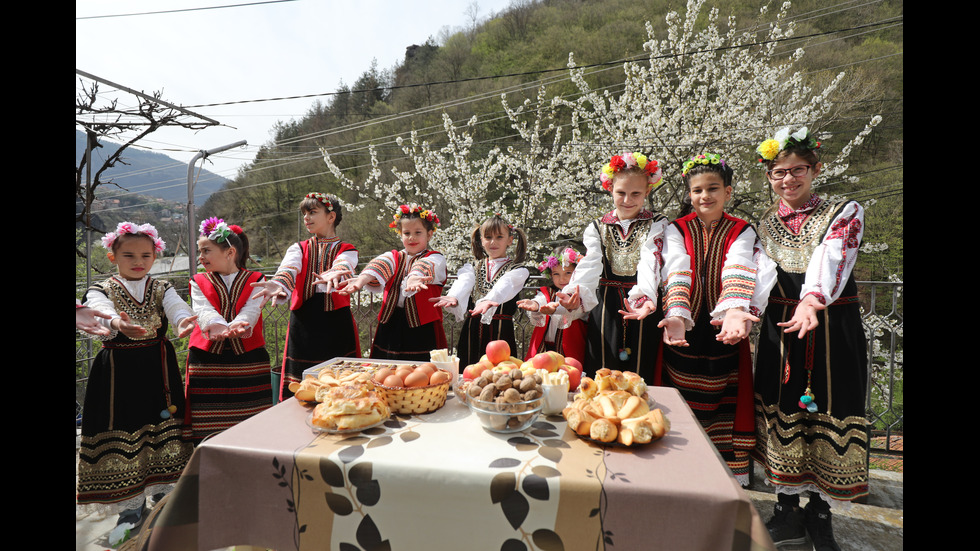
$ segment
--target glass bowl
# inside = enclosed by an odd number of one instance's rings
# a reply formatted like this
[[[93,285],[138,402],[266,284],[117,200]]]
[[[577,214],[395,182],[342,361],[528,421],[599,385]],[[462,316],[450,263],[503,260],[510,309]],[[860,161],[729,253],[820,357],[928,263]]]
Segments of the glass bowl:
[[[540,397],[533,400],[509,403],[487,402],[469,396],[467,404],[476,415],[483,427],[488,431],[500,433],[507,433],[520,432],[530,427],[535,421],[541,412],[544,398]]]

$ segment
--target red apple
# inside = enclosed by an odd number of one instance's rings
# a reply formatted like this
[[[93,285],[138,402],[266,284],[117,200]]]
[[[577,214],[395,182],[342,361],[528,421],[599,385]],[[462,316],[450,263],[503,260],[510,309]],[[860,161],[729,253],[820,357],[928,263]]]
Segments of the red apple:
[[[487,367],[479,363],[475,364],[472,364],[465,367],[462,373],[464,380],[474,380],[478,378]]]
[[[507,341],[501,340],[496,340],[488,343],[486,349],[486,355],[491,362],[495,365],[509,359],[511,355],[510,347]]]
[[[558,369],[559,363],[557,363],[557,358],[552,354],[548,352],[544,352],[535,355],[531,360],[532,364],[535,369],[542,369],[548,372],[554,372]]]
[[[573,366],[577,368],[581,371],[585,371],[584,370],[583,366],[580,361],[574,358],[570,357],[565,357],[565,364]]]
[[[569,381],[569,391],[573,391],[577,389],[580,383],[582,375],[582,370],[569,363],[567,363],[559,367],[559,370],[564,371],[567,373]]]

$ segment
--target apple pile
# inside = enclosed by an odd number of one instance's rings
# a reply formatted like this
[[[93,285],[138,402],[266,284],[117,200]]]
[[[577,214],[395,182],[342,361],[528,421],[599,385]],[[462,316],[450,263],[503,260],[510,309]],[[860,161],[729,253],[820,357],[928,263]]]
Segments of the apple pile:
[[[519,369],[525,374],[530,374],[539,369],[551,373],[561,370],[567,373],[569,380],[569,390],[572,391],[578,388],[582,375],[582,364],[572,358],[567,358],[556,352],[550,351],[537,354],[528,361],[524,362],[512,356],[509,344],[503,340],[497,340],[487,343],[486,352],[477,363],[466,366],[462,372],[463,381],[472,381],[478,379],[485,371],[489,370],[493,373],[500,372],[508,373],[514,369]]]

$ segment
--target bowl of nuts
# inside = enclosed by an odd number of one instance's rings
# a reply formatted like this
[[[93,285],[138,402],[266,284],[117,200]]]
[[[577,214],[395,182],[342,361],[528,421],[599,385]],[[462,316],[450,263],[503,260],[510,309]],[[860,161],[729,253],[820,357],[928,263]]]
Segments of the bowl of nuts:
[[[514,369],[508,372],[502,371],[493,373],[488,371],[468,384],[465,389],[465,400],[470,409],[474,412],[486,430],[502,433],[521,432],[532,425],[542,410],[543,400],[540,375],[534,374],[525,374],[519,369]]]

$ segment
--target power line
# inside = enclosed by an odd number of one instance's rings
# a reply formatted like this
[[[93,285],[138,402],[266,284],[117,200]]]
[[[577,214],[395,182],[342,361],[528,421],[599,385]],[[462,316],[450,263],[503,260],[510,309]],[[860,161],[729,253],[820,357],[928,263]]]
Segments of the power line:
[[[268,0],[262,1],[238,4],[192,8],[177,9],[148,12],[141,12],[121,14],[113,14],[105,15],[76,17],[76,21],[79,20],[98,19],[124,17],[167,14],[230,8],[247,7],[266,4],[272,4],[298,1],[296,0]]]
[[[495,79],[536,75],[568,71],[568,67],[462,78],[456,79],[409,84],[385,86],[368,89],[351,90],[269,98],[194,105],[188,107],[192,108],[213,107],[249,103],[303,99],[350,94],[380,92],[422,87],[464,83]],[[789,37],[765,40],[753,43],[724,46],[717,48],[691,51],[678,54],[670,54],[653,58],[648,56],[636,56],[614,61],[596,63],[577,66],[574,69],[586,69],[602,67],[617,66],[625,63],[648,59],[658,59],[703,53],[715,53],[736,48],[760,46],[768,44],[792,41],[801,41],[811,38],[855,30],[859,30],[893,23],[903,18],[899,17],[888,20],[842,29],[821,32],[795,37]]]
[[[360,129],[379,124],[388,123],[398,119],[459,106],[470,103],[486,100],[504,93],[513,92],[543,85],[546,80],[532,82],[496,90],[468,98],[457,99],[426,107],[401,113],[373,119],[359,123],[353,123],[339,127],[335,127],[325,131],[296,137],[277,143],[277,147],[325,137],[333,134]],[[354,144],[345,144],[344,149],[333,154],[362,154],[366,149],[364,145],[370,142],[377,144],[377,140],[387,140],[387,143],[375,145],[375,149],[393,146],[395,134],[361,141],[361,148]],[[279,160],[261,167],[252,168],[249,172],[284,166],[293,163],[306,161],[319,156],[318,151],[314,151],[310,154],[302,153],[285,157],[285,164]],[[792,38],[792,40],[800,40],[810,37],[842,32],[853,29],[866,29],[888,23],[888,20],[880,22],[804,36]],[[617,61],[588,65],[582,67],[594,67],[601,71],[620,65],[623,61]],[[477,124],[483,125],[504,118],[501,110],[497,110],[497,117],[486,119]],[[428,128],[420,130],[436,133],[443,125],[434,125]],[[566,81],[569,77],[553,77],[553,80]],[[488,77],[473,77],[478,80],[499,77],[492,76]],[[743,44],[736,47],[749,47],[756,44]],[[508,137],[502,137],[495,140],[502,141]],[[456,82],[461,82],[474,79],[462,79]],[[318,173],[310,176],[318,176],[326,173]],[[614,85],[610,88],[615,88],[622,85]],[[825,71],[833,68],[820,69]],[[527,72],[531,74],[536,72]]]

